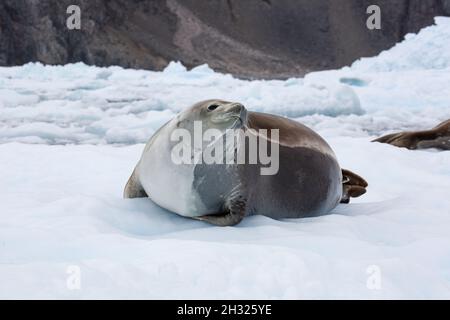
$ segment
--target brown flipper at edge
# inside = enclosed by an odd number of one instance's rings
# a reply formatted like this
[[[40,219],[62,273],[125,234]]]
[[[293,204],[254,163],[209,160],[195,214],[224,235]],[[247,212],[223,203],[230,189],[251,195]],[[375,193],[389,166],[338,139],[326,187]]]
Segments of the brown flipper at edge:
[[[393,133],[391,134],[385,135],[376,139],[372,140],[372,142],[389,143],[390,143],[399,137],[402,133]]]
[[[450,119],[441,123],[432,129],[430,130],[419,131],[401,132],[386,135],[371,141],[376,142],[387,143],[399,147],[407,148],[411,150],[418,149],[436,148],[442,150],[450,150]]]
[[[355,198],[360,196],[366,193],[366,189],[368,185],[365,179],[358,175],[346,169],[342,169],[343,183],[343,190],[342,197],[340,203],[349,203],[351,198]]]

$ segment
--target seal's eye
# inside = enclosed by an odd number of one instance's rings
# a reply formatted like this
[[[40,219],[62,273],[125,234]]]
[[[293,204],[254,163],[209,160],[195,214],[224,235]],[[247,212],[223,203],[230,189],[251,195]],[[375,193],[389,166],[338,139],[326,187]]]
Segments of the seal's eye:
[[[212,111],[218,108],[220,106],[216,104],[211,104],[213,105],[209,105],[207,109],[209,110],[207,111]]]

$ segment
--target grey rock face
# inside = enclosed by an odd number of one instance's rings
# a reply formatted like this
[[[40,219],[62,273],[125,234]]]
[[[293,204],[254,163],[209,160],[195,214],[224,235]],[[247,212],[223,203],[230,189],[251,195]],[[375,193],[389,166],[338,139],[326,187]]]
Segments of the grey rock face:
[[[450,15],[450,1],[446,0],[225,0],[105,0],[1,0],[0,5],[0,65],[18,65],[32,61],[39,61],[50,64],[62,64],[80,61],[101,66],[116,65],[127,67],[161,70],[172,60],[180,60],[189,68],[206,62],[216,71],[229,72],[240,77],[261,78],[283,78],[302,75],[308,71],[342,67],[349,64],[359,57],[374,55],[400,41],[407,32],[416,32],[426,25],[432,24],[434,15]],[[376,4],[381,7],[382,30],[370,30],[366,28],[367,6]],[[66,27],[67,7],[73,3],[81,8],[81,30],[70,30]]]

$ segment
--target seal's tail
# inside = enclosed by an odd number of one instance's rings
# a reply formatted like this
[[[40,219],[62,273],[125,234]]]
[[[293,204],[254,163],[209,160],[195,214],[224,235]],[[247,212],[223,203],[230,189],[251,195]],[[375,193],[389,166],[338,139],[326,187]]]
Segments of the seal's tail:
[[[358,197],[366,193],[366,189],[368,185],[365,179],[354,173],[346,169],[342,169],[342,175],[343,179],[342,182],[343,186],[343,190],[342,197],[340,203],[349,203],[351,198]]]

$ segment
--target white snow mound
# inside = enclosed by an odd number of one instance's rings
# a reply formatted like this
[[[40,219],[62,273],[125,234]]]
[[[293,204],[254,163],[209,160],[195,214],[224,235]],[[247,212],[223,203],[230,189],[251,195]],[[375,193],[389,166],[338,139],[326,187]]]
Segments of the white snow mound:
[[[198,101],[217,98],[232,101],[239,101],[252,110],[272,113],[294,117],[316,113],[331,116],[363,113],[358,97],[349,86],[337,83],[328,85],[305,85],[301,79],[294,79],[287,81],[249,81],[236,79],[229,75],[217,74],[205,65],[187,71],[180,63],[171,62],[163,72],[124,69],[119,67],[98,68],[79,63],[62,66],[45,66],[39,63],[30,63],[21,67],[0,68],[0,108],[2,115],[0,122],[0,142],[17,141],[36,143],[64,144],[69,143],[91,143],[98,144],[111,143],[130,144],[147,141],[154,132],[177,113]]]

